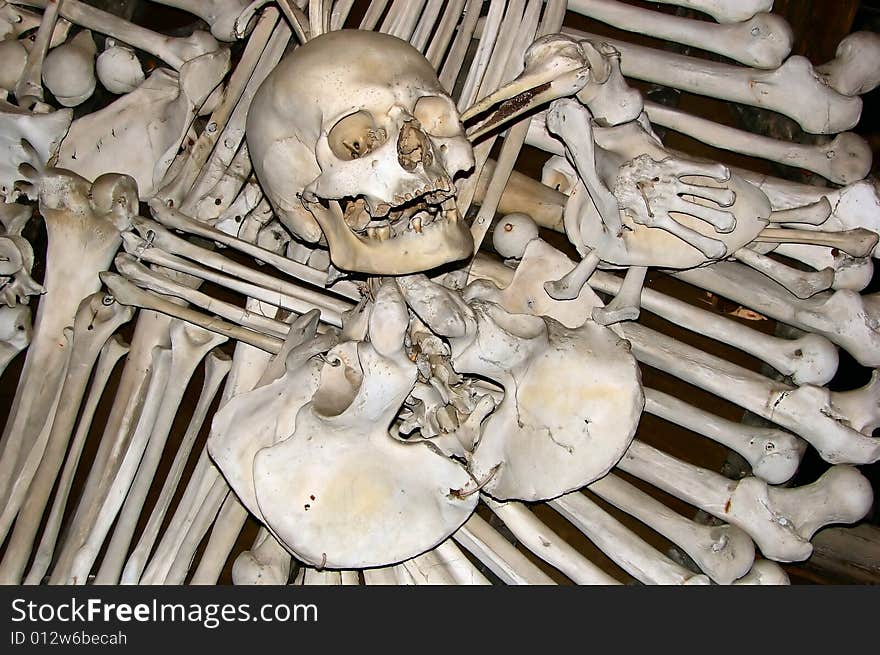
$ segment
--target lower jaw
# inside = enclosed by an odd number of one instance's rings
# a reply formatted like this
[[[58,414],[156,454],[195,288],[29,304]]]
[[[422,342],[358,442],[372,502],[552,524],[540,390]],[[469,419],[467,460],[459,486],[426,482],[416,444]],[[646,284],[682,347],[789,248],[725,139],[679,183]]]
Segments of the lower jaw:
[[[469,257],[473,254],[473,237],[464,222],[446,222],[432,225],[430,231],[416,236],[402,236],[381,241],[376,239],[358,236],[337,222],[324,220],[324,216],[316,217],[325,234],[330,250],[330,257],[335,267],[341,270],[378,275],[404,275],[431,270],[440,266]]]

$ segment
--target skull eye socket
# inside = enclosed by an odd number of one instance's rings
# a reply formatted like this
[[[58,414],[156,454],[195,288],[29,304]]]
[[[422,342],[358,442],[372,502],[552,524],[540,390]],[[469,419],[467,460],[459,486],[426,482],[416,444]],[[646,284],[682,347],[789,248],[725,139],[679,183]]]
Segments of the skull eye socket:
[[[440,96],[424,96],[417,101],[412,114],[419,122],[426,133],[433,136],[447,138],[456,136],[461,134],[462,130],[457,111],[450,99]]]
[[[327,136],[330,148],[336,157],[347,161],[357,159],[370,152],[385,141],[386,135],[384,130],[376,127],[374,119],[369,112],[362,110],[338,120]]]

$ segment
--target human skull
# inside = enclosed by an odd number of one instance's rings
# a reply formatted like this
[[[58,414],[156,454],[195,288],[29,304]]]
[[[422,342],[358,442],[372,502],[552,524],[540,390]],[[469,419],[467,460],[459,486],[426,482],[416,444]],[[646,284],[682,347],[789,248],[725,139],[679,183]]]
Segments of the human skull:
[[[248,118],[247,140],[256,175],[281,221],[301,239],[316,243],[324,233],[334,266],[344,270],[383,275],[403,274],[426,270],[467,257],[473,250],[472,236],[456,210],[453,177],[473,167],[474,157],[453,101],[442,88],[430,63],[407,42],[385,34],[367,31],[345,30],[323,34],[300,47],[280,62],[256,93]]]

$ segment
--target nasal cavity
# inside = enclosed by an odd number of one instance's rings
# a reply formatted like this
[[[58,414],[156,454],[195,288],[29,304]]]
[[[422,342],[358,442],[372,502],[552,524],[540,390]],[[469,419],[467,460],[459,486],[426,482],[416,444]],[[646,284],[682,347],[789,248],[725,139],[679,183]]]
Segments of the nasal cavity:
[[[422,131],[418,122],[414,120],[405,122],[400,132],[397,146],[399,163],[406,171],[413,172],[420,163],[425,167],[430,166],[433,162],[431,147],[426,135]]]

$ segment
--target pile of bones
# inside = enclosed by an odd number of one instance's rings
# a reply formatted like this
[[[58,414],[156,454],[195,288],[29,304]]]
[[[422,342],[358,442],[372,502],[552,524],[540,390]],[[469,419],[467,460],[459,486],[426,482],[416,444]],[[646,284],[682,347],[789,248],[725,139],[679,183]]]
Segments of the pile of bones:
[[[880,210],[867,142],[854,134],[864,94],[880,84],[880,36],[858,31],[843,39],[833,60],[818,66],[792,52],[793,31],[766,0],[664,0],[657,11],[610,0],[372,0],[355,20],[353,0],[156,0],[192,15],[193,30],[172,37],[137,25],[123,2],[115,14],[79,0],[0,1],[0,222],[0,370],[9,389],[17,384],[0,443],[0,583],[213,584],[229,569],[236,584],[540,584],[567,579],[582,584],[786,584],[784,564],[810,558],[813,535],[827,524],[859,522],[872,510],[872,485],[856,467],[880,460],[880,382],[876,373],[860,388],[830,391],[842,351],[869,371],[880,365],[880,296],[866,293],[879,252]],[[641,82],[753,108],[798,125],[799,140],[760,135],[646,99]],[[637,429],[647,413],[737,453],[745,470],[731,477],[691,462]],[[816,174],[810,185],[718,163],[663,144],[670,131],[727,151]],[[647,313],[767,364],[747,368],[644,325]],[[668,41],[663,50],[577,31],[566,25],[579,14],[630,33]],[[649,270],[711,299],[722,297],[739,308],[725,313],[644,286]],[[679,380],[695,392],[679,398],[642,384],[645,366]],[[547,153],[540,181],[514,170],[525,145]],[[729,420],[698,406],[709,393],[736,405],[754,420]],[[819,478],[790,484],[808,452],[827,462]],[[576,532],[613,563],[614,572],[574,545]],[[249,517],[261,526],[246,547],[237,545]],[[781,337],[760,329],[764,318],[789,326]],[[45,227],[45,265],[31,242]]]

